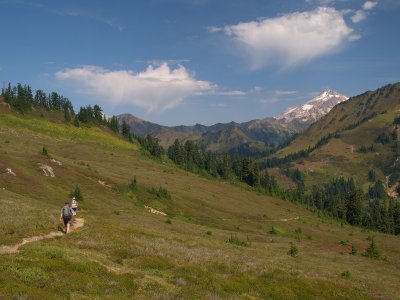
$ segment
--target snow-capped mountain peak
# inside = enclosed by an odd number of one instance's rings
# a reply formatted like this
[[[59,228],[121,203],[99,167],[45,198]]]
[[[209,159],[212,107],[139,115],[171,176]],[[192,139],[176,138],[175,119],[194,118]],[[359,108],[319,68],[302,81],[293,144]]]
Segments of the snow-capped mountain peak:
[[[282,123],[289,123],[293,121],[298,121],[302,123],[310,124],[318,120],[323,116],[329,112],[334,106],[349,99],[348,97],[341,94],[332,90],[326,90],[317,96],[306,103],[298,106],[289,108],[283,113],[279,115],[274,117],[274,118]]]

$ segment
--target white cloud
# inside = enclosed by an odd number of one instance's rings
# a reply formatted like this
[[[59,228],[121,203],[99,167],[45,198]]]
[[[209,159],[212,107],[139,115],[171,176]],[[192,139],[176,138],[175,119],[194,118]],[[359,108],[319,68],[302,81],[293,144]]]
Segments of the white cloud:
[[[283,16],[256,21],[241,23],[224,27],[224,33],[228,36],[235,40],[246,54],[253,69],[257,69],[269,64],[277,64],[289,67],[311,60],[315,58],[339,50],[347,41],[352,41],[351,37],[353,30],[346,23],[343,17],[343,12],[337,10],[333,8],[323,8],[321,7],[311,11],[291,13]]]
[[[297,91],[287,91],[277,90],[273,93],[277,96],[288,96],[297,94]]]
[[[369,1],[368,1],[363,4],[362,9],[356,11],[354,15],[351,18],[352,22],[354,23],[358,23],[365,20],[367,18],[368,14],[367,10],[372,10],[377,4],[377,2]]]
[[[351,18],[352,22],[354,23],[358,23],[366,19],[367,15],[366,14],[363,10],[358,10]]]
[[[223,29],[219,27],[209,26],[210,27],[206,27],[207,31],[211,33],[214,33],[223,31]]]
[[[250,93],[259,94],[263,89],[262,87],[258,86],[254,86],[250,91]]]
[[[232,91],[223,91],[217,92],[218,95],[229,96],[245,96],[246,94],[245,92],[238,90],[234,90]]]
[[[265,99],[261,99],[257,101],[261,104],[274,104],[279,102],[280,100],[277,98],[267,98]]]
[[[349,36],[349,41],[356,41],[360,39],[361,37],[362,36],[357,34],[353,34]]]
[[[305,0],[306,3],[312,4],[323,5],[323,6],[328,5],[334,4],[337,1],[335,0]]]
[[[174,70],[166,63],[156,66],[149,65],[145,71],[137,73],[127,70],[110,71],[96,66],[85,66],[77,68],[66,69],[56,73],[56,79],[63,80],[73,81],[76,86],[85,93],[98,98],[103,101],[116,105],[121,104],[131,104],[145,109],[150,112],[163,111],[175,107],[184,101],[184,99],[192,95],[199,93],[213,90],[216,86],[207,81],[196,80],[193,75],[189,74],[185,67],[179,64]]]
[[[364,6],[362,6],[364,10],[370,10],[374,8],[377,4],[377,2],[371,1],[367,1],[362,5]]]
[[[189,62],[191,61],[187,59],[162,60],[158,59],[153,59],[151,60],[137,60],[136,62],[140,63],[144,63],[148,65],[159,66],[164,64],[173,65],[178,65]]]

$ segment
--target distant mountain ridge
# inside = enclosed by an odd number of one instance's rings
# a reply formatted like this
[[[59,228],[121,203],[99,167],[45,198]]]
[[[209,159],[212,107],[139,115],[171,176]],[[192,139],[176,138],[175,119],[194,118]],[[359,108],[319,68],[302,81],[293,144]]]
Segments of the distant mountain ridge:
[[[192,140],[210,150],[220,152],[235,152],[239,147],[248,154],[251,152],[261,152],[267,150],[270,146],[278,144],[285,140],[293,134],[293,131],[280,124],[273,119],[254,120],[243,123],[229,122],[231,123],[218,123],[211,126],[207,126],[198,124],[191,126],[177,126],[171,127],[159,125],[151,122],[148,122],[129,114],[123,114],[116,117],[121,124],[124,121],[128,123],[135,134],[142,136],[148,134],[159,139],[160,143],[163,147],[168,147],[177,139],[183,142],[187,140]]]
[[[198,124],[191,126],[177,126],[169,127],[146,121],[130,114],[123,114],[116,117],[121,124],[124,121],[128,123],[135,134],[143,136],[148,134],[159,139],[160,143],[163,147],[168,147],[177,139],[183,142],[187,140],[192,140],[212,151],[223,152],[230,152],[249,155],[265,151],[283,142],[295,133],[303,131],[316,121],[325,115],[337,104],[347,100],[349,98],[333,90],[328,90],[304,104],[296,107],[290,108],[280,115],[271,118],[259,119],[241,123],[232,122],[228,123],[219,123],[209,126]]]

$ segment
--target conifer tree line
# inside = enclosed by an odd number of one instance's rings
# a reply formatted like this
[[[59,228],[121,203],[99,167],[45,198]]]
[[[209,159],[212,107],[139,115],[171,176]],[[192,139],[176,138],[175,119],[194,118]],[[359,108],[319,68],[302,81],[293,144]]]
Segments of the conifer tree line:
[[[297,190],[283,192],[283,197],[295,202],[301,202],[310,208],[326,212],[328,215],[351,224],[392,234],[400,235],[400,204],[397,199],[389,198],[385,191],[382,181],[378,180],[370,187],[368,193],[364,194],[360,188],[356,185],[353,179],[336,178],[322,186],[314,185],[310,190],[305,190],[303,185],[298,185]]]
[[[94,106],[90,105],[80,107],[79,111],[75,112],[71,101],[67,98],[55,92],[47,93],[40,89],[33,94],[32,89],[29,85],[23,85],[19,83],[13,87],[10,82],[7,87],[2,88],[1,95],[8,104],[16,111],[23,114],[30,112],[34,108],[42,108],[47,110],[64,112],[64,121],[71,122],[77,127],[83,126],[89,126],[92,124],[107,126],[111,131],[120,134],[132,143],[134,139],[138,141],[140,145],[152,155],[159,158],[166,153],[160,144],[159,146],[158,140],[150,136],[140,137],[132,134],[131,129],[128,123],[124,121],[120,124],[116,116],[108,118],[103,114],[103,110],[99,105],[95,104]]]
[[[168,148],[167,153],[168,158],[181,167],[189,171],[206,174],[216,178],[227,179],[235,179],[245,183],[253,187],[262,187],[272,192],[277,189],[277,184],[275,178],[267,173],[269,172],[260,172],[258,163],[253,159],[248,157],[234,156],[227,153],[217,153],[209,151],[193,142],[189,140],[183,143],[176,139],[173,145]]]
[[[72,115],[74,112],[72,104],[69,99],[62,96],[55,92],[52,92],[48,94],[41,90],[37,90],[34,95],[30,86],[19,83],[15,86],[13,86],[9,83],[7,87],[3,88],[2,89],[1,95],[7,103],[17,111],[21,113],[25,113],[31,111],[33,107],[41,107],[50,110],[68,111]]]
[[[118,119],[114,116],[110,119],[111,129],[118,133],[119,128],[120,128],[122,136],[129,141],[132,142],[135,140],[141,145],[142,149],[146,150],[150,155],[158,159],[159,159],[165,155],[165,151],[163,147],[159,144],[159,140],[149,135],[142,137],[135,134],[131,129],[130,125],[124,120],[119,124]]]
[[[108,126],[114,132],[119,133],[120,130],[117,118],[114,116],[108,120],[105,116],[104,117],[102,108],[97,104],[93,106],[89,105],[85,107],[80,107],[80,111],[76,113],[70,100],[56,92],[46,93],[42,89],[37,90],[33,94],[32,89],[29,85],[23,85],[19,83],[14,87],[9,82],[7,87],[2,88],[1,95],[8,104],[16,111],[23,114],[30,112],[34,108],[42,108],[47,110],[63,112],[65,121],[69,122],[73,121],[73,124],[78,127],[82,124],[88,125],[91,124],[99,124]]]
[[[176,139],[172,145],[168,148],[166,153],[169,159],[182,168],[189,171],[197,173],[204,174],[217,178],[231,180],[238,180],[247,184],[252,187],[264,189],[270,193],[277,192],[278,186],[275,177],[270,175],[267,171],[260,171],[260,164],[256,162],[255,158],[241,155],[237,155],[230,153],[219,153],[208,151],[203,147],[190,140],[183,142]]]

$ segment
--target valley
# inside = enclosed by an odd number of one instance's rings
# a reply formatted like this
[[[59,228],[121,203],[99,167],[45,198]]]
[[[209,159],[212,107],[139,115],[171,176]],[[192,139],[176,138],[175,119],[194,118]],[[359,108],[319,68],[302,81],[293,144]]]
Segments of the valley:
[[[213,0],[96,1],[0,0],[0,25],[2,35],[0,71],[0,300],[340,300],[400,300],[400,69],[398,29],[400,25],[400,0],[281,0]]]
[[[0,296],[4,298],[26,297],[36,299],[65,297],[63,286],[69,285],[68,297],[77,298],[94,297],[125,298],[264,298],[281,299],[312,298],[316,295],[321,298],[362,299],[395,299],[398,295],[398,285],[400,257],[398,236],[390,235],[351,226],[322,213],[312,212],[304,206],[262,194],[242,183],[210,179],[182,170],[167,159],[155,159],[144,152],[136,142],[130,143],[103,126],[76,127],[63,121],[60,113],[36,109],[26,115],[21,115],[2,105],[0,120],[1,135],[0,152],[1,175],[0,200],[3,210],[0,235],[1,246],[13,245],[30,236],[47,234],[57,228],[59,209],[77,184],[84,197],[77,216],[85,218],[85,226],[68,235],[26,244],[16,253],[0,254]],[[378,260],[363,255],[370,246],[373,238],[380,252]],[[51,166],[56,177],[45,176],[38,163]],[[151,191],[163,187],[171,197],[159,196]],[[128,185],[134,176],[138,180],[133,191]],[[165,213],[166,216],[149,212],[146,207]],[[292,244],[297,250],[293,256],[289,255]],[[43,146],[48,150],[48,156],[41,154]],[[15,176],[3,171],[10,168]],[[352,247],[358,251],[352,255]],[[56,164],[51,159],[62,163]]]

